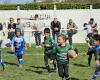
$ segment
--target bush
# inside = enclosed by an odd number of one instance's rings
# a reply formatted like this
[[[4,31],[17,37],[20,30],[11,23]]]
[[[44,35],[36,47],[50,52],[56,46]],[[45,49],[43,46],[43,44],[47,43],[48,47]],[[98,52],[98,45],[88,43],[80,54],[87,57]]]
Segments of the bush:
[[[57,5],[57,9],[89,9],[90,7],[90,5],[88,4],[69,4],[63,3],[61,4],[55,4]]]
[[[93,4],[93,8],[96,9],[100,9],[100,3],[95,3],[97,4]]]
[[[23,10],[35,10],[39,9],[43,10],[47,9],[50,10],[54,9],[54,4],[52,3],[38,3],[34,4],[17,4],[19,5],[15,4],[0,4],[0,10],[16,10],[18,5],[19,7],[20,5],[20,9]],[[68,3],[70,4],[66,3],[57,3],[55,4],[58,10],[59,9],[89,9],[90,8],[90,4],[85,4],[77,3],[73,4],[75,3]],[[93,4],[93,8],[96,9],[100,8],[100,3],[95,3],[97,4]]]
[[[16,10],[17,9],[17,5],[15,4],[0,4],[0,10]]]

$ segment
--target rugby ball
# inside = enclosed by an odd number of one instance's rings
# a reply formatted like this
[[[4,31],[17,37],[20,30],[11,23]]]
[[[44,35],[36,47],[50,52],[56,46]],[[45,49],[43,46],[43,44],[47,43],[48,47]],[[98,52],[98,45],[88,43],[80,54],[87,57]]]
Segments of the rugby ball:
[[[68,56],[70,58],[76,58],[78,56],[74,50],[69,50],[68,53],[67,57]]]

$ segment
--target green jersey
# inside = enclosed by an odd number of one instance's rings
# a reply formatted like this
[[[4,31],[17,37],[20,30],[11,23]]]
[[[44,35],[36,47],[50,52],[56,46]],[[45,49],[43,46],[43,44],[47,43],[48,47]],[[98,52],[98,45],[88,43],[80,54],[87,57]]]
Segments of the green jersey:
[[[63,47],[59,45],[56,47],[56,54],[55,52],[56,55],[57,63],[62,64],[66,64],[67,63],[68,64],[69,63],[67,55],[69,50],[72,49],[72,48],[73,47],[68,44],[67,44]]]
[[[53,49],[54,45],[54,41],[53,38],[49,37],[51,36],[47,37],[45,35],[44,39],[44,46],[45,46],[44,49],[45,53],[50,53]],[[46,47],[45,45],[51,45],[49,46],[51,47]]]
[[[90,37],[88,42],[92,47],[93,45],[94,39],[92,38],[94,37]]]

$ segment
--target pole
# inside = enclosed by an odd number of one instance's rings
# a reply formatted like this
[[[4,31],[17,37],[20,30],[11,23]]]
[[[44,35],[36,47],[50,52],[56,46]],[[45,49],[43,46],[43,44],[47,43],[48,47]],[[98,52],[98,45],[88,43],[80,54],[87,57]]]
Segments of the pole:
[[[20,6],[17,6],[17,18],[19,18],[19,14]]]

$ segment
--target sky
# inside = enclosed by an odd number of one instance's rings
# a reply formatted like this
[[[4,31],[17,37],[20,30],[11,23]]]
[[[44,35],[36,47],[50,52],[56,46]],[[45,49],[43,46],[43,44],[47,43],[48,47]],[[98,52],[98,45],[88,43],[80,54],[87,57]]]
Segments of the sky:
[[[5,2],[3,1],[6,1],[8,4],[8,2],[14,4],[12,3],[16,4],[25,3],[30,3],[34,0],[1,0],[0,1],[1,4]]]

